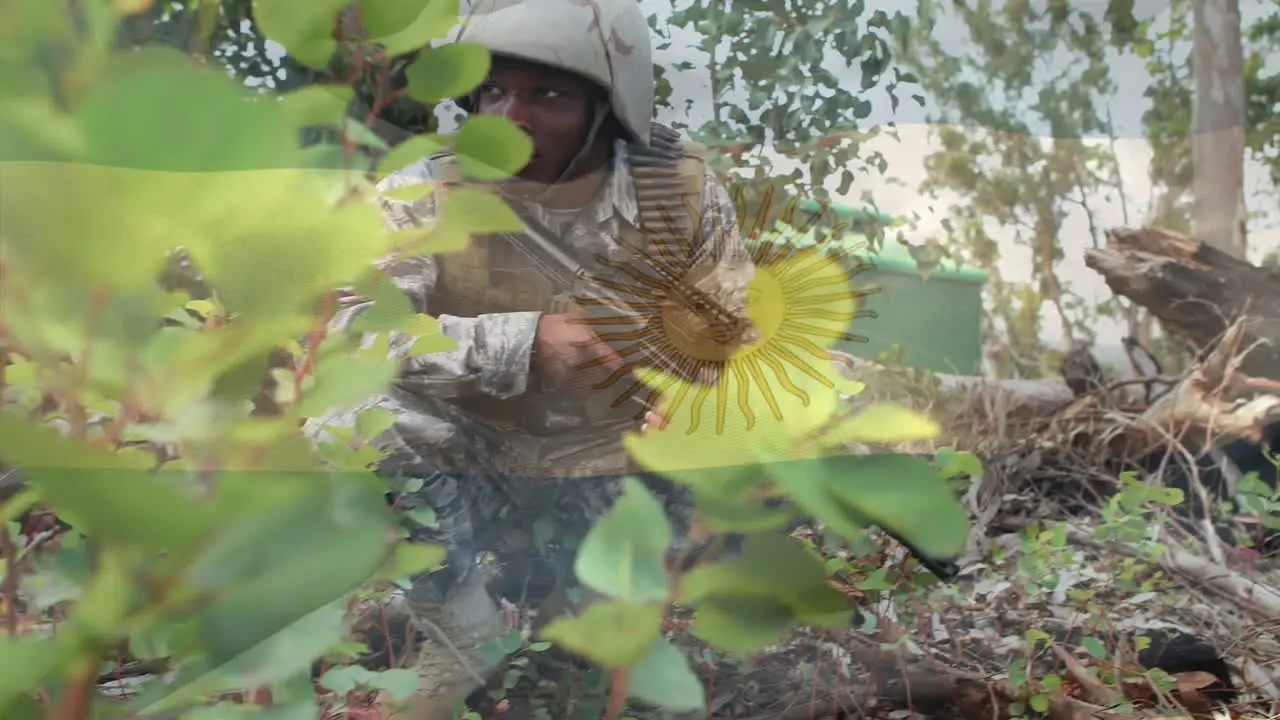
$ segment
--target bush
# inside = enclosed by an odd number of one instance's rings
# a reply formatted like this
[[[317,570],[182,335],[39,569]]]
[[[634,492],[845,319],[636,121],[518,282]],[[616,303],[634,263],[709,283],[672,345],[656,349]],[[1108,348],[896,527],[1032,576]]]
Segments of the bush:
[[[315,660],[344,642],[344,612],[352,593],[374,581],[400,578],[441,565],[440,548],[407,544],[384,497],[387,485],[369,469],[380,455],[366,444],[392,421],[384,411],[365,412],[353,432],[317,449],[300,431],[304,420],[357,403],[388,385],[398,366],[387,354],[394,332],[418,338],[412,354],[449,348],[433,319],[419,314],[372,263],[393,252],[436,253],[459,249],[469,234],[519,229],[514,216],[497,198],[476,189],[452,193],[432,226],[413,233],[388,234],[371,199],[371,180],[431,147],[454,142],[477,177],[498,179],[522,167],[530,152],[527,139],[505,121],[468,124],[455,138],[415,137],[383,159],[370,177],[352,147],[375,139],[342,116],[349,89],[321,84],[280,96],[251,93],[225,74],[173,49],[113,50],[120,15],[148,3],[83,3],[75,13],[50,0],[12,0],[4,4],[0,48],[0,385],[0,459],[26,482],[3,506],[9,637],[0,643],[0,717],[86,719],[98,703],[96,680],[121,657],[164,660],[165,679],[143,684],[121,712],[174,712],[232,691],[265,687],[279,712],[318,713],[310,674]],[[671,531],[657,503],[637,481],[583,543],[575,569],[580,580],[610,599],[546,628],[547,638],[613,669],[632,667],[629,694],[676,708],[701,707],[703,693],[675,648],[659,638],[662,616],[673,601],[698,607],[698,630],[717,647],[749,651],[781,637],[793,623],[847,622],[848,603],[826,585],[821,559],[774,532],[781,520],[760,498],[786,498],[842,534],[874,521],[941,555],[957,550],[964,536],[964,515],[940,478],[924,462],[901,456],[844,457],[830,451],[849,441],[911,439],[937,432],[926,420],[886,407],[840,421],[832,382],[806,383],[807,399],[754,426],[732,408],[729,434],[672,434],[629,441],[637,459],[695,490],[699,514],[714,531],[750,534],[743,556],[674,578],[662,563]],[[257,1],[253,7],[261,29],[309,67],[324,67],[338,50],[330,29],[344,1]],[[365,45],[399,54],[442,36],[457,19],[456,2],[358,2],[381,35]],[[467,92],[486,75],[489,57],[472,46],[423,51],[407,72],[413,97],[426,103]],[[340,286],[378,301],[350,332],[329,332]],[[15,521],[45,507],[75,529],[54,542]],[[300,147],[301,129],[332,125],[353,141]],[[724,463],[689,462],[706,456],[708,441],[723,449]],[[19,585],[33,605],[17,608]]]

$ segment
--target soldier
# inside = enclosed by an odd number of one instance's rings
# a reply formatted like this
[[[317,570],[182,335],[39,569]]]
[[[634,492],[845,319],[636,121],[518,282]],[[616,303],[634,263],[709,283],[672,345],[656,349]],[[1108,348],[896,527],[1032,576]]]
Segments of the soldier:
[[[397,260],[384,268],[421,311],[437,317],[456,350],[408,358],[392,391],[325,423],[351,422],[356,412],[374,406],[391,409],[399,420],[377,443],[389,453],[379,472],[411,480],[394,497],[401,508],[432,507],[437,517],[432,528],[408,521],[412,538],[445,544],[449,552],[448,567],[415,579],[404,598],[427,640],[416,663],[421,687],[403,711],[386,717],[417,720],[444,719],[492,671],[482,663],[478,647],[507,629],[475,563],[479,551],[511,552],[528,545],[532,522],[550,513],[563,524],[565,535],[579,537],[610,507],[630,463],[620,436],[636,427],[634,404],[612,407],[619,391],[591,388],[620,364],[619,356],[562,308],[567,294],[505,238],[476,236],[462,253]],[[654,93],[649,27],[635,0],[478,0],[456,39],[481,44],[493,54],[491,73],[476,92],[458,102],[469,113],[505,115],[533,139],[534,152],[528,166],[497,190],[528,225],[549,230],[559,248],[589,270],[605,271],[596,258],[634,259],[619,240],[654,241],[637,228],[666,227],[668,233],[689,235],[703,268],[735,267],[739,282],[752,262],[741,245],[731,200],[706,163],[702,149],[653,121]],[[423,159],[386,179],[378,190],[430,182],[433,193],[416,202],[380,199],[390,227],[397,230],[419,226],[430,217],[440,195],[461,179],[454,156],[442,154]],[[370,303],[355,298],[340,311],[336,327],[346,327]]]

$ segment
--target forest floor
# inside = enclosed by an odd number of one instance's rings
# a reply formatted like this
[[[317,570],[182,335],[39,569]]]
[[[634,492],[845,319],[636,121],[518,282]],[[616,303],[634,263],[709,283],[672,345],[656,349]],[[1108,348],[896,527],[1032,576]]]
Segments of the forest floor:
[[[1046,717],[1055,720],[1209,717],[1229,706],[1231,717],[1280,718],[1280,554],[1208,544],[1179,530],[1170,507],[1150,503],[1149,486],[1123,478],[1124,465],[1081,436],[1104,436],[1088,403],[1061,408],[1054,419],[1001,417],[999,429],[969,405],[962,411],[940,394],[911,392],[911,404],[946,418],[952,448],[973,451],[983,462],[982,477],[972,477],[964,499],[974,523],[960,576],[943,585],[887,539],[861,555],[808,536],[830,558],[840,558],[829,581],[854,600],[862,613],[854,627],[827,631],[798,630],[789,640],[749,657],[725,655],[706,646],[679,619],[670,623],[669,636],[685,649],[707,692],[706,711],[677,717],[635,706],[622,715],[643,720],[709,718],[761,720],[819,720],[870,716],[896,720],[924,717],[1000,720]],[[594,720],[603,717],[610,678],[553,650],[532,654],[473,696],[471,706],[479,718]]]
[[[1211,537],[1208,542],[1180,531],[1172,509],[1153,501],[1152,486],[1126,476],[1124,459],[1107,452],[1141,413],[1122,413],[1086,398],[1046,412],[1020,413],[1000,405],[979,407],[965,397],[914,387],[919,378],[910,378],[908,390],[877,381],[877,399],[889,394],[941,420],[949,448],[971,452],[982,461],[981,475],[971,475],[961,493],[973,524],[960,575],[944,584],[916,565],[889,539],[861,544],[859,551],[801,531],[828,558],[829,582],[846,594],[860,611],[856,623],[837,630],[798,629],[789,639],[748,657],[728,655],[706,646],[691,632],[685,615],[670,620],[667,635],[685,650],[706,691],[707,708],[697,713],[674,717],[646,707],[629,707],[621,717],[637,720],[698,719],[789,720],[959,718],[963,720],[1129,720],[1186,716],[1280,718],[1280,553],[1233,547]],[[529,608],[508,606],[516,659],[471,698],[469,719],[596,720],[603,717],[611,684],[608,675],[553,649],[532,650],[527,631]],[[380,716],[372,696],[355,691],[340,699],[319,689],[330,720],[374,720]],[[407,633],[403,617],[371,617],[389,606],[372,603],[360,623],[387,628],[393,651]],[[932,447],[900,448],[912,452],[937,451]]]

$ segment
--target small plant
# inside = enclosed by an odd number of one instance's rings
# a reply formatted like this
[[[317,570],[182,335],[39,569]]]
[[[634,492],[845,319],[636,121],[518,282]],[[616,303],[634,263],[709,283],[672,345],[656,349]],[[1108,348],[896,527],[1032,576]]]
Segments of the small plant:
[[[1031,669],[1037,658],[1049,651],[1053,643],[1052,637],[1042,631],[1032,628],[1024,634],[1024,655],[1011,663],[1009,673],[1009,683],[1022,698],[1011,703],[1009,707],[1009,713],[1014,720],[1027,720],[1044,716],[1050,708],[1050,694],[1057,691],[1061,686],[1062,678],[1055,674],[1048,674],[1036,680],[1032,679]]]
[[[1120,475],[1121,488],[1108,501],[1102,512],[1102,523],[1094,528],[1095,539],[1105,544],[1122,544],[1137,550],[1138,558],[1127,557],[1121,562],[1126,566],[1120,577],[1124,582],[1135,583],[1139,562],[1148,565],[1158,563],[1165,551],[1165,545],[1158,540],[1159,524],[1150,522],[1151,514],[1161,515],[1169,509],[1182,503],[1184,499],[1182,490],[1147,484],[1130,471]]]

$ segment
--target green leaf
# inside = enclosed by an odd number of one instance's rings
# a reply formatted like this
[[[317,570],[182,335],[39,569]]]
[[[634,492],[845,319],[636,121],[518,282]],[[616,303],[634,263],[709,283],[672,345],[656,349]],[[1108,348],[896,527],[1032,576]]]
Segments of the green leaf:
[[[369,447],[364,447],[353,449],[349,446],[339,443],[322,443],[316,450],[316,454],[333,468],[337,470],[361,470],[368,469],[384,457],[385,453],[375,448]]]
[[[428,46],[433,40],[446,36],[452,27],[459,21],[460,9],[460,0],[400,0],[398,4],[406,9],[412,5],[420,8],[418,14],[408,23],[386,33],[376,32],[373,26],[368,26],[370,33],[374,35],[373,41],[383,45],[388,55],[393,57]],[[385,25],[386,29],[396,27],[405,13],[393,18],[388,14]],[[385,0],[377,0],[377,5],[386,5]],[[364,0],[366,6],[371,0]]]
[[[844,507],[812,507],[805,504],[805,509],[824,519],[841,510],[853,510],[854,517],[836,521],[844,523],[875,524],[913,544],[921,551],[935,557],[954,557],[963,551],[967,539],[968,521],[966,512],[940,473],[923,459],[905,455],[883,453],[866,456],[839,456],[782,464],[773,470],[775,479],[801,502],[801,497],[794,494],[801,483],[820,484]]]
[[[166,293],[158,288],[136,288],[116,291],[108,300],[96,304],[97,321],[93,324],[97,342],[103,340],[131,347],[146,345],[160,330],[155,321],[155,317],[162,314],[167,303]],[[83,306],[86,314],[94,312],[95,304],[91,297],[85,297]]]
[[[801,546],[797,540],[776,534],[754,534],[745,539],[741,556],[714,565],[700,567],[686,574],[681,580],[679,602],[683,604],[695,604],[708,597],[752,595],[785,599],[816,587],[826,587],[826,573],[821,559]]]
[[[415,183],[388,189],[380,193],[382,197],[387,199],[401,202],[412,203],[417,202],[427,197],[434,189],[430,183]]]
[[[1108,652],[1104,644],[1096,638],[1091,636],[1086,636],[1081,639],[1081,646],[1091,655],[1099,659],[1106,659],[1108,656]]]
[[[366,443],[371,442],[394,425],[397,416],[392,412],[384,408],[371,408],[357,414],[355,422],[355,431],[361,442]]]
[[[77,646],[73,635],[61,635],[52,642],[42,634],[33,633],[17,637],[0,636],[0,710],[6,718],[10,717],[9,711],[32,693],[32,689],[37,687],[59,669],[61,665],[74,656]]]
[[[344,638],[344,609],[341,604],[335,603],[314,610],[273,631],[262,625],[263,632],[243,651],[230,656],[220,655],[228,661],[215,667],[213,672],[190,687],[191,691],[209,682],[219,691],[233,688],[256,687],[280,682],[311,666],[312,660]],[[216,653],[226,648],[222,643],[223,637],[215,642],[204,646]],[[252,624],[251,610],[241,616]]]
[[[222,533],[189,570],[185,582],[195,592],[211,595],[211,604],[194,615],[204,651],[203,660],[184,669],[173,684],[142,695],[134,705],[157,710],[196,697],[233,688],[256,687],[282,681],[310,667],[312,659],[343,640],[343,598],[384,568],[395,537],[393,517],[375,480],[308,475],[255,477],[239,488],[285,488],[237,522],[224,528]],[[231,505],[236,498],[228,497],[220,501]]]
[[[821,441],[828,445],[842,445],[852,443],[880,443],[885,444],[934,439],[940,431],[938,424],[926,416],[900,406],[885,404],[876,404],[839,423],[829,431],[821,436]]]
[[[514,627],[509,629],[507,633],[497,638],[497,643],[504,655],[509,655],[517,652],[524,646],[524,639],[522,631],[518,628]]]
[[[680,585],[680,603],[697,605],[700,619],[705,608],[711,608],[707,617],[711,642],[752,644],[760,642],[768,643],[780,627],[786,627],[792,622],[824,627],[847,625],[852,611],[846,598],[828,585],[826,567],[819,556],[793,539],[773,533],[748,536],[741,556],[716,565],[699,567],[686,575]],[[734,607],[740,603],[750,612],[758,612],[757,618],[746,617],[745,621],[749,626],[754,621],[758,627],[737,627],[733,618],[720,618],[717,614],[726,603]]]
[[[299,3],[292,0],[253,0],[253,15],[256,26],[265,36],[283,46],[291,57],[311,69],[325,69],[337,44],[332,37],[337,13],[348,4],[348,0],[317,0]]]
[[[366,682],[369,687],[387,691],[394,701],[403,701],[417,691],[420,685],[420,679],[415,671],[408,669],[390,669],[375,674]]]
[[[540,632],[541,637],[607,667],[616,668],[628,667],[641,659],[660,636],[662,619],[662,607],[656,604],[621,601],[593,602],[580,617],[563,617],[555,619]]]
[[[359,665],[349,665],[330,668],[320,679],[319,684],[339,695],[344,695],[366,683],[375,673]]]
[[[762,596],[734,596],[709,598],[699,603],[694,628],[698,635],[721,650],[738,653],[754,653],[786,637],[793,621],[793,614],[786,604],[779,599]]]
[[[662,601],[668,597],[669,584],[665,566],[665,555],[672,541],[671,527],[662,507],[643,484],[635,478],[627,478],[624,492],[607,514],[591,528],[579,549],[574,566],[576,575],[583,584],[609,596],[637,602]]]
[[[76,518],[78,528],[103,540],[130,544],[151,551],[166,550],[179,555],[212,530],[217,521],[212,511],[168,478],[148,472],[155,459],[108,452],[73,441],[48,428],[37,427],[9,415],[0,415],[0,459],[5,465],[21,467],[41,498]]]
[[[68,287],[95,289],[106,283],[119,288],[151,286],[174,247],[242,247],[248,241],[237,236],[252,229],[252,248],[287,220],[298,222],[297,207],[322,202],[299,193],[295,185],[304,174],[296,169],[301,162],[292,125],[275,103],[249,101],[233,80],[215,72],[161,67],[128,76],[95,89],[80,107],[78,117],[88,140],[83,162],[45,163],[9,163],[0,168],[0,216],[5,217],[6,247],[14,265],[27,273],[46,273]],[[95,241],[104,226],[113,228],[112,241]],[[268,253],[256,257],[281,279]],[[375,208],[366,213],[375,229],[382,224]],[[312,234],[306,241],[324,248],[323,239]],[[279,222],[258,223],[262,216],[278,216]],[[324,220],[332,227],[338,217],[330,214]],[[319,224],[312,207],[308,223]],[[116,262],[121,255],[131,258],[129,263]],[[190,96],[190,100],[174,103],[173,98]],[[227,171],[256,170],[252,175]]]
[[[406,355],[411,356],[451,351],[457,348],[457,344],[454,339],[444,334],[438,320],[425,314],[419,314],[412,322],[400,329],[405,335],[415,338]]]
[[[401,143],[385,155],[379,162],[377,168],[377,175],[382,178],[407,167],[425,158],[432,156],[447,147],[443,138],[434,134],[415,135],[407,141]]]
[[[297,145],[288,116],[278,102],[250,101],[241,85],[225,74],[207,67],[158,64],[95,87],[85,98],[77,113],[87,141],[87,162],[110,167],[193,173],[289,168],[296,167]]]
[[[449,226],[459,233],[478,234],[519,231],[524,229],[524,224],[505,201],[492,193],[472,188],[456,188],[444,193],[442,197],[440,216]]]
[[[774,473],[777,483],[800,509],[822,522],[835,533],[850,540],[860,537],[862,532],[871,524],[866,517],[850,506],[825,482],[813,482],[811,477],[804,475],[797,475],[771,468]]]
[[[504,180],[520,172],[528,163],[532,156],[533,148],[532,139],[506,117],[495,115],[472,115],[464,124],[458,134],[455,149],[461,169],[470,177],[483,181]]]
[[[651,646],[642,660],[631,669],[628,678],[628,693],[630,697],[654,704],[669,711],[678,713],[704,710],[706,703],[705,692],[701,683],[690,667],[688,660],[678,649],[662,638]]]
[[[761,502],[734,498],[728,499],[706,493],[699,493],[696,505],[700,519],[711,530],[719,532],[730,532],[751,533],[769,530],[776,530],[784,528],[790,515],[783,511],[770,508]]]
[[[321,417],[329,410],[344,408],[387,390],[398,372],[398,364],[385,358],[352,357],[344,355],[335,355],[320,362],[315,371],[315,386],[305,394],[296,409],[303,417]]]
[[[422,527],[435,527],[438,520],[436,512],[432,507],[423,506],[406,512],[406,517]]]
[[[375,555],[374,568],[383,565],[393,548],[395,519],[384,498],[379,480],[373,475],[313,473],[276,474],[250,473],[226,473],[220,478],[214,505],[224,513],[235,512],[239,519],[223,529],[188,570],[188,578],[198,587],[208,589],[223,587],[230,583],[268,581],[272,568],[289,566],[288,574],[318,572],[324,561],[315,557],[320,548],[351,542],[351,556]],[[330,568],[324,583],[342,585],[341,577],[357,568],[344,568],[339,573]],[[313,609],[334,599],[330,597],[316,603]]]
[[[315,299],[350,282],[357,273],[388,253],[396,242],[393,234],[387,232],[378,208],[371,203],[347,203],[339,209],[332,208],[325,197],[300,186],[333,171],[303,170],[229,175],[222,185],[213,182],[221,175],[203,175],[214,198],[233,203],[239,212],[221,218],[216,228],[209,220],[208,235],[199,238],[203,246],[193,253],[225,305],[243,324],[252,318],[251,330],[264,330],[266,321],[283,322],[290,317],[289,309],[308,307],[314,317]],[[281,335],[272,338],[278,343]]]
[[[384,150],[388,147],[387,142],[362,120],[346,116],[338,124],[343,136],[353,144]]]
[[[489,51],[479,44],[465,41],[424,49],[405,71],[408,86],[407,90],[410,97],[423,103],[435,103],[443,100],[460,98],[468,94],[483,82],[490,72],[491,60]]]
[[[96,571],[86,593],[78,604],[74,620],[76,624],[96,640],[105,644],[114,643],[134,607],[137,600],[135,579],[132,574],[133,569],[123,553],[118,549],[107,547],[98,559]]]
[[[826,573],[831,576],[845,569],[848,563],[842,557],[830,557],[825,561],[824,566]]]
[[[281,95],[278,106],[295,127],[328,126],[337,125],[345,116],[347,108],[354,96],[354,89],[346,86],[330,85],[313,85]]]
[[[0,714],[8,720],[44,720],[47,714],[35,695],[24,695],[16,698],[8,704],[0,704]]]
[[[381,332],[399,329],[416,318],[417,314],[408,295],[383,270],[374,267],[368,277],[357,285],[357,292],[373,304],[362,309],[351,324],[350,328],[352,332],[360,333]]]
[[[1039,713],[1044,713],[1048,711],[1049,707],[1049,699],[1047,695],[1043,694],[1037,694],[1030,697],[1029,702],[1031,709]]]
[[[945,477],[967,476],[974,477],[982,477],[984,470],[981,460],[971,452],[957,452],[949,449],[939,450],[935,457],[935,461],[939,464],[941,474]]]
[[[1038,643],[1042,642],[1048,645],[1052,643],[1052,637],[1043,631],[1035,628],[1030,628],[1024,634],[1024,638],[1029,648],[1034,649]]]
[[[153,659],[182,656],[194,649],[192,641],[196,632],[191,622],[170,622],[152,625],[131,635],[129,639],[129,653],[138,659]]]
[[[887,580],[887,569],[883,568],[877,568],[870,573],[867,577],[856,585],[858,589],[866,591],[884,591],[893,589],[893,584]]]
[[[381,573],[382,577],[389,579],[396,579],[413,576],[440,568],[445,564],[447,553],[442,546],[420,543],[401,542],[397,545],[389,567]]]
[[[395,34],[404,30],[429,6],[431,0],[356,0],[362,27],[368,37],[376,38]]]

